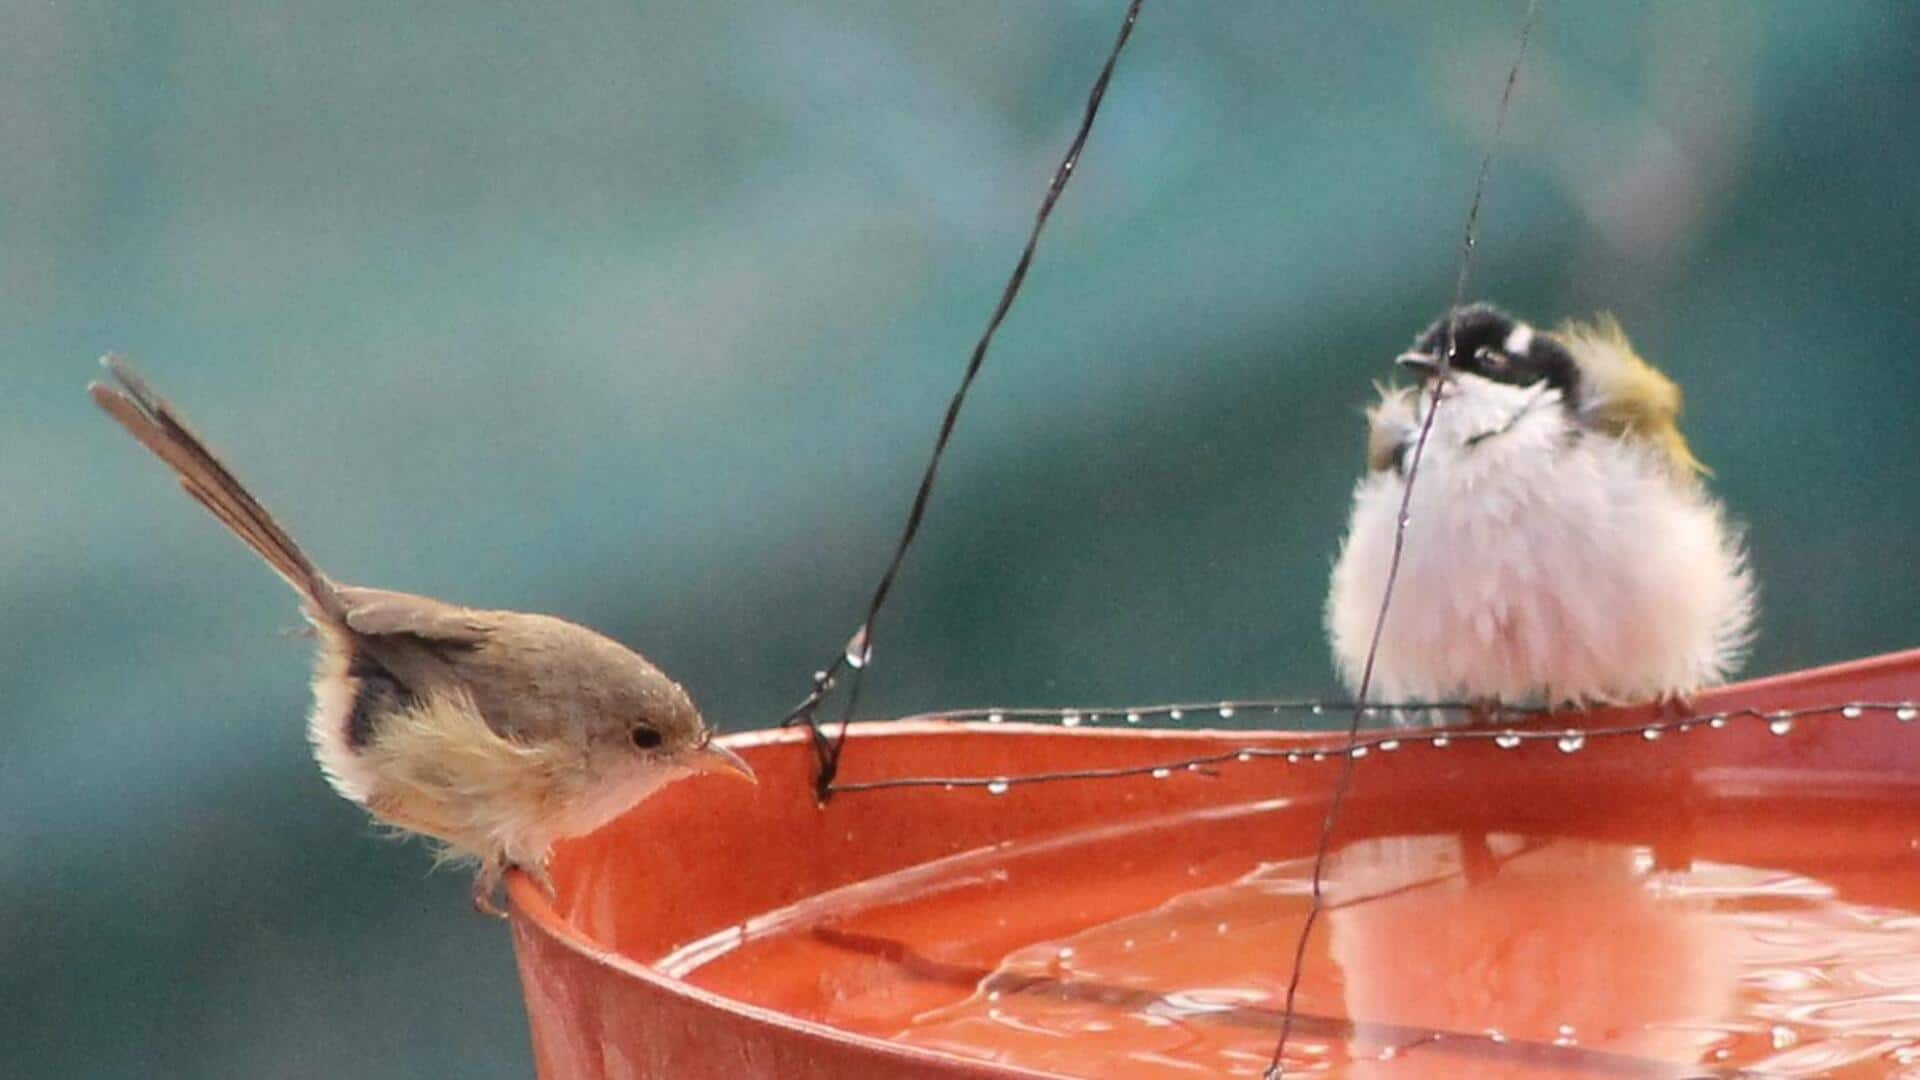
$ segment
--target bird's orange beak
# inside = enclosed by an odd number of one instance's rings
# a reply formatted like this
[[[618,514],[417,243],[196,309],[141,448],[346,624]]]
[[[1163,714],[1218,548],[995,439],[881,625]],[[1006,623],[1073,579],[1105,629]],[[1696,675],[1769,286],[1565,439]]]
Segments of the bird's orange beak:
[[[725,774],[757,785],[757,777],[751,767],[733,751],[716,743],[709,743],[697,751],[693,758],[693,769],[697,772]]]

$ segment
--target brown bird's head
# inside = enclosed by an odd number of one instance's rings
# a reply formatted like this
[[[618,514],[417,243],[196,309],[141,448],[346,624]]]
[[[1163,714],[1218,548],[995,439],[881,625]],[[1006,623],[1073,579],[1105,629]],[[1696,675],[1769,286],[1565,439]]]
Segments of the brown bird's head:
[[[686,773],[713,772],[753,780],[753,772],[738,756],[713,741],[714,733],[685,689],[638,652],[583,626],[550,616],[498,611],[465,613],[480,630],[469,649],[449,648],[440,651],[493,731],[521,745],[571,746],[574,755],[583,755],[586,778],[630,778],[658,783]]]
[[[590,688],[583,733],[590,750],[616,758],[635,758],[643,764],[674,772],[714,772],[754,781],[753,771],[736,754],[713,741],[715,734],[685,689],[640,655],[608,639],[597,652],[599,678],[581,686]]]
[[[627,705],[607,714],[615,738],[625,743],[626,749],[649,762],[690,771],[728,773],[750,781],[755,779],[753,772],[736,754],[712,741],[714,734],[686,691],[636,655],[632,657],[649,671],[615,686]]]

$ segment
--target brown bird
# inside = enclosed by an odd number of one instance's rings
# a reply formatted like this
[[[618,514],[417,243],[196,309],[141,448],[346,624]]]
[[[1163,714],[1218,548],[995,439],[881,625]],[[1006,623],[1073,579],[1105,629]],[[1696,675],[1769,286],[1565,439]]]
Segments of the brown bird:
[[[295,589],[319,640],[308,733],[317,761],[333,789],[386,824],[442,841],[441,858],[476,861],[475,906],[498,915],[492,898],[506,867],[518,866],[551,891],[546,865],[554,841],[593,831],[674,779],[697,772],[718,772],[752,782],[754,774],[740,758],[719,744],[686,691],[637,652],[582,626],[544,615],[472,609],[410,594],[336,584],[311,561],[170,406],[117,356],[102,360],[117,387],[92,382],[88,391],[100,407],[176,473],[183,488]]]

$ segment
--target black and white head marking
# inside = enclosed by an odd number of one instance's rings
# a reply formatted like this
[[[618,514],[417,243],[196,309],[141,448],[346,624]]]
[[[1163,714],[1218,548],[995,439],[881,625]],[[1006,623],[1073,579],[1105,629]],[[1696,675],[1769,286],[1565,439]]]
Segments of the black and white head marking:
[[[1561,399],[1568,409],[1576,409],[1579,392],[1579,370],[1571,353],[1551,337],[1483,302],[1458,309],[1454,317],[1451,370],[1517,386],[1529,386],[1544,382],[1561,393]],[[1429,375],[1437,370],[1440,351],[1445,346],[1449,319],[1443,315],[1420,334],[1411,350],[1398,358],[1400,363]]]

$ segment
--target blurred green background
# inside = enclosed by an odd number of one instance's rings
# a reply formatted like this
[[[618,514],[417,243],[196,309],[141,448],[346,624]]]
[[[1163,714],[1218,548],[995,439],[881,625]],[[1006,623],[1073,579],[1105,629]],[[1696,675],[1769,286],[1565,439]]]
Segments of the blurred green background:
[[[847,637],[894,538],[947,394],[1012,262],[1123,6],[1109,3],[588,3],[558,6],[7,3],[0,18],[0,690],[0,1051],[12,1076],[522,1076],[531,1067],[506,932],[467,910],[465,880],[378,834],[322,784],[302,737],[308,655],[289,594],[93,411],[80,391],[101,351],[125,349],[205,430],[322,564],[343,579],[573,617],[646,649],[730,729],[773,722]],[[1082,165],[961,426],[927,529],[882,626],[867,702],[880,713],[970,704],[1112,702],[1333,691],[1319,607],[1360,458],[1360,408],[1391,356],[1450,299],[1461,223],[1524,6],[1341,3],[1148,6]],[[1472,291],[1541,321],[1610,308],[1690,392],[1690,434],[1750,539],[1766,610],[1753,673],[1917,645],[1920,344],[1920,9],[1910,4],[1546,4],[1488,194]]]

